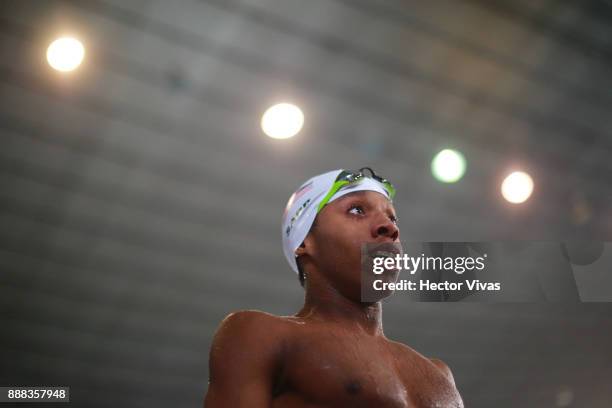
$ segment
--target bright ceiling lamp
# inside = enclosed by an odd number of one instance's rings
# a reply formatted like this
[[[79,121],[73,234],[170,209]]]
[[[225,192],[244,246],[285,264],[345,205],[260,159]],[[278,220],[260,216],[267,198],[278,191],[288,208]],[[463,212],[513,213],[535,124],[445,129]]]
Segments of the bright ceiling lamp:
[[[302,129],[304,122],[304,115],[300,108],[295,105],[288,103],[279,103],[268,108],[263,115],[261,121],[261,128],[265,134],[272,138],[279,139],[286,139],[294,136]]]
[[[507,176],[502,183],[501,188],[501,193],[506,200],[511,203],[517,204],[525,202],[532,194],[534,186],[533,180],[529,174],[521,171],[515,171]]]
[[[446,183],[454,183],[462,178],[466,169],[466,161],[463,155],[458,151],[450,149],[444,149],[437,154],[432,161],[431,166],[431,170],[434,177],[439,181]]]
[[[77,39],[70,37],[62,37],[53,41],[49,46],[46,54],[49,65],[56,70],[62,72],[68,72],[77,68],[81,63],[84,57],[85,52],[83,44]]]

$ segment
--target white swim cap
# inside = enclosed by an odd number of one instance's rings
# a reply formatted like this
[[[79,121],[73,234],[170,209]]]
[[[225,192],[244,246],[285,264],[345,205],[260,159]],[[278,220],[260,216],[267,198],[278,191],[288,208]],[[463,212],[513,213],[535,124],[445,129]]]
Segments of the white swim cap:
[[[294,272],[298,273],[295,251],[302,243],[308,234],[319,211],[327,204],[338,198],[350,193],[360,191],[373,191],[381,193],[390,200],[394,197],[394,190],[391,184],[377,176],[373,178],[360,172],[354,173],[339,169],[315,176],[304,183],[292,194],[286,206],[282,219],[282,242],[284,254]],[[339,176],[345,176],[348,175],[348,179],[353,181],[338,181]],[[366,177],[359,176],[355,179],[355,173]]]

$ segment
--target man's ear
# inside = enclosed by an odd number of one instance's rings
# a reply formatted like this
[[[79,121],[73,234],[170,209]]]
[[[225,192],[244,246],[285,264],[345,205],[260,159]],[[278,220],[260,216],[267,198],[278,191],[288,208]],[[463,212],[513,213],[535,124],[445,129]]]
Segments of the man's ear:
[[[312,241],[311,234],[308,234],[308,235],[304,240],[300,246],[295,250],[295,256],[297,257],[308,254],[311,255],[311,250],[312,246],[311,239]]]
[[[295,256],[296,258],[305,254],[306,254],[306,247],[305,242],[301,242],[303,243],[295,250]]]

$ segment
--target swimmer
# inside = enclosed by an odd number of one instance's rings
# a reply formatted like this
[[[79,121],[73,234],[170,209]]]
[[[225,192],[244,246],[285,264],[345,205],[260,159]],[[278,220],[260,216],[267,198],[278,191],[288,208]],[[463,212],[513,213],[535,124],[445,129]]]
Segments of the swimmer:
[[[391,184],[366,167],[357,172],[336,170],[313,177],[301,186],[289,199],[282,221],[282,242],[286,258],[305,290],[305,301],[301,310],[292,316],[277,316],[254,310],[233,312],[222,321],[214,337],[209,358],[209,386],[204,402],[204,408],[237,408],[394,407],[464,407],[449,367],[440,360],[427,358],[406,345],[387,339],[383,332],[381,301],[363,302],[361,295],[361,248],[363,243],[384,244],[399,244],[400,233],[392,200],[395,190]]]

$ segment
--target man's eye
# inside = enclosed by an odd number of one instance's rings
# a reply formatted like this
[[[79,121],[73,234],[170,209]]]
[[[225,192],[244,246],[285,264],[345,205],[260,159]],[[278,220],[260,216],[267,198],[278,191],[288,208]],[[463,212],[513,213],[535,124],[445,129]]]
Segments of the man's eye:
[[[358,205],[353,205],[349,208],[348,212],[354,214],[364,214],[364,211],[362,207]]]
[[[397,224],[398,220],[397,217],[393,216],[390,216],[390,220],[395,224]]]

